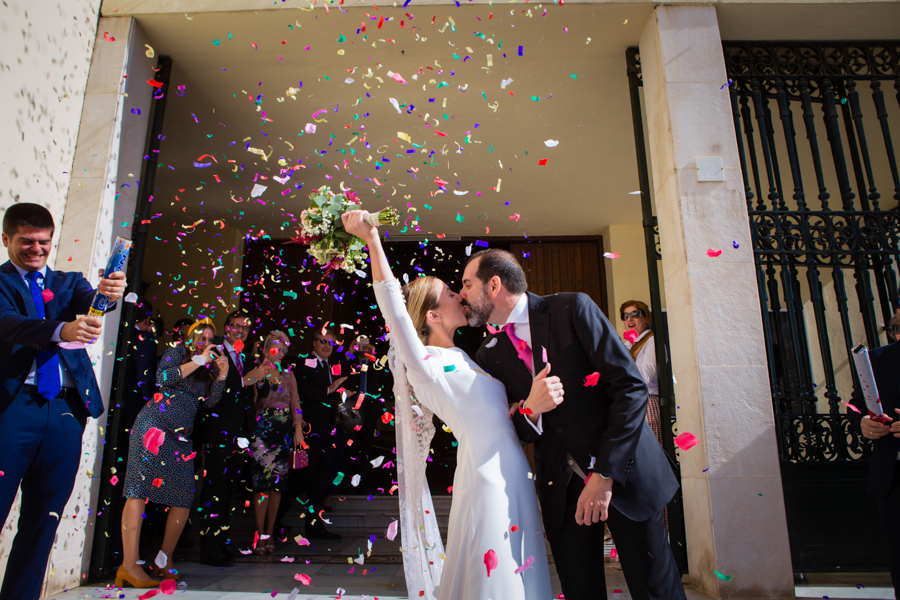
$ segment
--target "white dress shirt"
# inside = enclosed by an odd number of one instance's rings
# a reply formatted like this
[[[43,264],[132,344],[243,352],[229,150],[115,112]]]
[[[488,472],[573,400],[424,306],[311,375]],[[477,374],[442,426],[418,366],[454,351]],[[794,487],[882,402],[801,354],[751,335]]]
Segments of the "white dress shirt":
[[[530,366],[532,377],[535,375],[533,360],[534,355],[528,310],[528,298],[527,294],[522,294],[507,319],[506,324],[513,324],[513,330],[517,338],[525,341],[527,345],[532,351],[532,363]],[[567,452],[567,469],[570,479],[573,472],[585,480],[586,475],[572,457]],[[538,415],[537,423],[533,422],[526,415],[526,420],[539,434],[543,434],[542,423],[542,415]]]
[[[333,378],[331,368],[327,360],[318,355],[314,350],[313,353],[319,361],[320,366],[324,368],[327,371],[330,383],[333,383]]]
[[[243,363],[239,356],[239,354],[229,341],[226,339],[223,344],[223,345],[230,356],[234,365],[238,368],[238,373],[242,378]]]
[[[636,364],[644,381],[648,388],[649,394],[659,396],[658,374],[655,347],[655,335],[645,343],[635,359]],[[650,334],[651,329],[647,329],[636,339],[635,344]],[[626,341],[625,344],[630,350],[633,345]]]
[[[63,387],[72,388],[76,387],[74,380],[66,365],[64,360],[60,357],[59,361],[60,381]],[[26,275],[30,272],[22,268],[17,265],[13,264],[20,275],[24,284],[28,297],[31,297],[31,292],[30,283]],[[37,365],[35,360],[32,365],[28,375],[25,381],[25,385],[36,385],[36,373]],[[47,269],[46,265],[38,271],[40,275],[36,280],[39,287],[43,290]],[[61,343],[60,333],[65,323],[61,323],[56,329],[51,337],[51,342]]]

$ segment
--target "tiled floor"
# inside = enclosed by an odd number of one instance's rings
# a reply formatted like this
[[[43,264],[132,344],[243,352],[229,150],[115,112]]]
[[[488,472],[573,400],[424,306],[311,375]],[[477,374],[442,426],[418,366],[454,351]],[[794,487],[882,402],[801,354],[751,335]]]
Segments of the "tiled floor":
[[[239,563],[233,567],[223,569],[192,563],[179,564],[183,583],[175,593],[179,600],[263,600],[268,598],[287,599],[294,588],[300,588],[296,600],[323,600],[336,597],[341,589],[345,590],[342,597],[348,600],[360,598],[395,600],[407,598],[401,564],[352,565],[346,564],[307,564],[300,559],[292,563]],[[888,574],[814,574],[796,588],[797,598],[828,598],[832,600],[867,599],[894,599]],[[53,600],[72,600],[108,598],[136,599],[144,591],[127,588],[122,592],[102,586],[86,586],[52,596]],[[607,565],[606,572],[608,596],[610,600],[624,600],[630,598],[620,569],[615,565]],[[311,577],[311,587],[302,586],[294,577],[299,572]],[[707,600],[708,597],[692,589],[687,589],[688,600]],[[552,572],[554,597],[560,592],[558,578]]]

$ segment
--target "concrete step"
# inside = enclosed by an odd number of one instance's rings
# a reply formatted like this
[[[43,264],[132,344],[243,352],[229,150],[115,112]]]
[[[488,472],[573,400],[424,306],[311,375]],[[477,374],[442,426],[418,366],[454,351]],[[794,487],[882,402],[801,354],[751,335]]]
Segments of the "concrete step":
[[[332,497],[333,512],[324,515],[331,523],[329,529],[342,534],[373,534],[381,536],[392,522],[399,519],[399,501],[397,496],[369,496],[355,495],[351,496]],[[448,496],[437,496],[433,500],[437,521],[442,533],[446,535],[452,498]]]

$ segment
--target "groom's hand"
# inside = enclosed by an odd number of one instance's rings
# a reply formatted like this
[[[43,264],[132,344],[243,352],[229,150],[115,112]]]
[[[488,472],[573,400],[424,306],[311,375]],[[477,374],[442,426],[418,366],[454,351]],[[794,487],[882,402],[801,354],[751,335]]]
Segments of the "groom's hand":
[[[578,500],[575,516],[576,524],[589,526],[590,524],[608,520],[608,510],[612,494],[613,479],[604,479],[594,472],[589,478]]]
[[[528,416],[532,421],[536,421],[538,415],[548,412],[556,408],[563,400],[564,393],[563,386],[559,378],[555,376],[549,377],[551,365],[548,363],[541,372],[535,376],[530,393],[524,404],[527,409],[531,411]]]

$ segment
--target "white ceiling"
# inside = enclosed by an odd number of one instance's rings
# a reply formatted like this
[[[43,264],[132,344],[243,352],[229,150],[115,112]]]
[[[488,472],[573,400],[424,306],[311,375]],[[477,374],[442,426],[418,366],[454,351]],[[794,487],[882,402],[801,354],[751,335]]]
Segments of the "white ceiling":
[[[353,186],[369,210],[391,204],[406,212],[408,203],[417,209],[422,234],[502,235],[529,236],[599,234],[608,224],[640,220],[637,174],[624,50],[636,43],[653,7],[646,5],[576,5],[561,7],[550,4],[411,8],[384,9],[358,8],[345,10],[229,12],[143,15],[137,18],[158,54],[174,59],[172,87],[185,85],[183,98],[169,94],[154,207],[181,224],[227,216],[231,226],[281,237],[281,226],[308,204],[307,193],[321,184]],[[285,186],[275,181],[281,156],[289,166],[302,164]],[[267,176],[265,191],[259,200],[249,198],[256,176]],[[192,166],[203,153],[217,160],[208,169]],[[245,149],[248,145],[272,154],[267,161]],[[316,123],[317,133],[300,135],[307,123]],[[388,70],[404,77],[407,86],[387,77]],[[446,193],[439,193],[435,178],[448,182]],[[298,183],[304,186],[284,197],[281,192]],[[423,151],[398,137],[402,131]],[[399,115],[389,99],[405,105]],[[295,100],[285,92],[299,86]],[[547,147],[545,140],[558,140],[557,147]],[[369,70],[384,81],[365,77]],[[252,100],[261,95],[260,112]],[[502,79],[514,80],[501,90]]]

